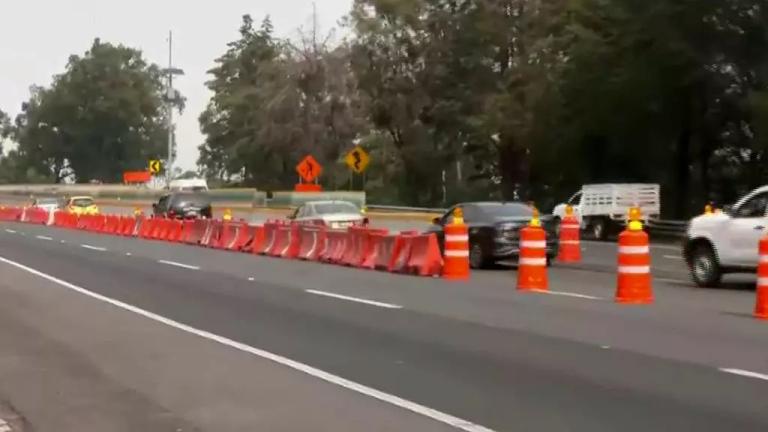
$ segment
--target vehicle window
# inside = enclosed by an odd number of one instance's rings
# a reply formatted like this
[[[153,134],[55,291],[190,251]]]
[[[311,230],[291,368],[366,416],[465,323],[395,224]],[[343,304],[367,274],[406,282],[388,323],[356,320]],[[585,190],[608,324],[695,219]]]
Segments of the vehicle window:
[[[568,204],[571,205],[576,205],[580,204],[582,193],[580,192],[574,195],[568,200]]]
[[[464,206],[457,205],[448,209],[448,210],[443,216],[441,219],[441,224],[444,225],[452,224],[454,219],[453,215],[454,209],[459,208],[463,210],[461,211],[465,211],[465,210]],[[465,221],[466,223],[466,218]]]
[[[88,207],[93,205],[94,203],[93,199],[89,198],[76,198],[71,201],[71,205],[77,207]]]
[[[295,219],[299,217],[300,209],[301,211],[302,207],[297,207],[299,208],[294,209],[290,215],[289,216],[290,219]]]
[[[295,218],[302,218],[307,216],[308,215],[308,211],[307,210],[308,206],[307,205],[303,205],[296,209]]]
[[[754,196],[737,209],[734,216],[743,218],[754,217],[764,217],[766,213],[766,208],[768,205],[768,192]]]
[[[533,215],[533,211],[532,208],[525,204],[519,203],[484,203],[477,208],[487,217],[494,218],[525,217],[529,217]]]
[[[317,214],[347,213],[359,213],[359,209],[353,204],[348,202],[336,202],[332,203],[318,203],[314,205],[314,209]]]

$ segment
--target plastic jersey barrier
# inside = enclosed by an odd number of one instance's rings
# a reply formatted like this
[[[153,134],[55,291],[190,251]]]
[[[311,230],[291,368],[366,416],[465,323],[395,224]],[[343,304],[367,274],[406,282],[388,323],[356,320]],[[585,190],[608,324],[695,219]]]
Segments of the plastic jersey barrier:
[[[317,260],[324,251],[326,243],[326,229],[324,226],[316,225],[301,225],[299,229],[300,245],[298,253],[298,258],[304,260],[309,260],[313,261]]]
[[[412,239],[411,248],[406,268],[406,272],[422,276],[440,276],[442,272],[443,262],[436,235],[432,233],[414,236]]]

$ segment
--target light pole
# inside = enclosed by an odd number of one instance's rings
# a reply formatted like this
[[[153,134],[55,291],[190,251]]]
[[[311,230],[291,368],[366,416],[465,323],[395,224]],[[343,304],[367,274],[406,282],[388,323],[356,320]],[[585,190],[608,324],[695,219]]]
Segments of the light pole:
[[[168,44],[168,68],[161,70],[167,77],[167,85],[165,98],[166,106],[168,138],[167,146],[166,175],[167,186],[170,187],[170,183],[172,179],[173,163],[173,145],[174,141],[173,120],[173,105],[178,99],[178,95],[173,87],[173,77],[177,75],[184,75],[184,70],[173,67],[172,50],[173,46],[172,31],[169,31]]]

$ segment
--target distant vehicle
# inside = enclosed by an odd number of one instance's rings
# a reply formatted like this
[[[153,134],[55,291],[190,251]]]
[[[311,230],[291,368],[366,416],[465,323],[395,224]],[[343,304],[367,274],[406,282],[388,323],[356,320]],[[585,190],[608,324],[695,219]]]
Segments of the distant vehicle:
[[[45,210],[50,213],[56,211],[60,210],[62,206],[61,200],[57,198],[37,198],[32,202],[32,207]]]
[[[79,216],[82,215],[98,215],[100,211],[93,198],[89,196],[75,196],[67,199],[63,208],[68,212]]]
[[[163,195],[156,204],[152,205],[154,216],[177,219],[187,219],[208,218],[212,218],[212,206],[210,197],[207,194],[199,192],[177,192]]]
[[[683,254],[694,282],[701,287],[714,287],[719,285],[723,274],[743,272],[755,273],[758,263],[758,246],[760,238],[765,235],[768,228],[768,186],[764,186],[749,193],[731,206],[727,206],[721,211],[696,217],[690,221],[683,247]]]
[[[560,204],[555,207],[553,212],[558,228],[560,222],[565,216],[566,206],[571,205],[582,229],[587,231],[594,239],[603,240],[610,234],[619,230],[626,222],[629,209],[636,205],[640,207],[645,221],[658,218],[660,214],[660,186],[656,184],[593,184],[584,186],[565,203]]]
[[[454,205],[441,217],[435,218],[429,231],[437,234],[441,250],[444,246],[444,226],[453,222],[453,215],[454,209],[459,208],[463,211],[464,220],[469,229],[469,256],[470,266],[475,269],[486,267],[496,262],[511,259],[515,260],[519,257],[520,249],[520,230],[529,223],[533,215],[533,210],[529,205],[519,202],[472,202]],[[554,230],[553,216],[541,215],[542,226],[547,232],[547,260],[548,266],[557,254],[558,240]]]
[[[355,204],[345,201],[311,201],[303,204],[294,210],[287,218],[299,222],[324,225],[333,229],[345,228],[351,226],[362,225],[367,222],[361,211]]]
[[[170,190],[176,192],[204,192],[209,190],[206,179],[201,179],[198,178],[194,179],[180,179],[171,181],[169,187]]]

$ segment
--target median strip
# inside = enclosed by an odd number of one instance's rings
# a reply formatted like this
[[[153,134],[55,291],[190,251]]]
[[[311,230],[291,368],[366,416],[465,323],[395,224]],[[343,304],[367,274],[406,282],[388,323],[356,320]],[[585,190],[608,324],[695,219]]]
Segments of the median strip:
[[[384,308],[393,309],[401,309],[403,306],[398,305],[380,302],[364,299],[342,295],[323,291],[313,290],[305,290],[307,293],[349,301],[370,305]]]
[[[162,260],[158,260],[158,262],[164,264],[177,267],[193,270],[198,270],[201,268],[200,267],[172,261]]]
[[[86,244],[81,244],[80,246],[83,248],[96,251],[107,251],[107,249],[102,247],[93,246]]]

